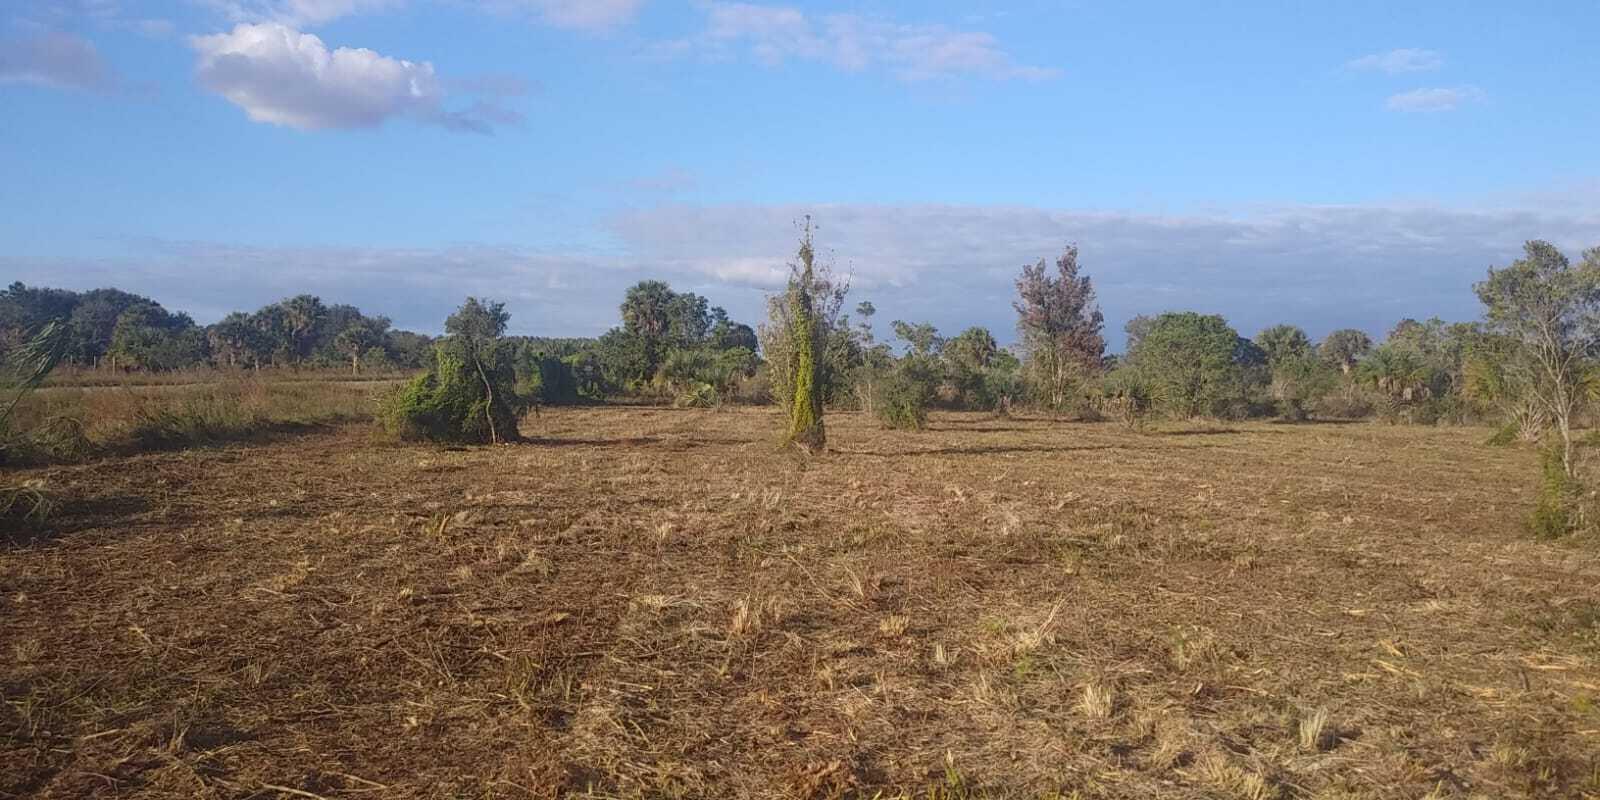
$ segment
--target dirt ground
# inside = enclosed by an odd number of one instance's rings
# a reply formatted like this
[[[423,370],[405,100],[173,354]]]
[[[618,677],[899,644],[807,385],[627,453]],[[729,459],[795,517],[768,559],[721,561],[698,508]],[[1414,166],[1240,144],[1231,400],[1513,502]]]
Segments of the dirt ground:
[[[525,423],[526,445],[453,449],[380,443],[361,425],[272,441],[34,470],[66,504],[46,529],[0,543],[0,797],[358,798],[687,797],[1479,798],[1600,796],[1600,549],[1591,542],[1542,542],[1524,532],[1537,467],[1531,451],[1485,447],[1486,430],[1349,424],[1197,426],[1133,434],[1116,426],[940,413],[927,433],[884,432],[862,415],[829,416],[831,454],[812,460],[775,448],[776,412],[608,408],[550,411]]]

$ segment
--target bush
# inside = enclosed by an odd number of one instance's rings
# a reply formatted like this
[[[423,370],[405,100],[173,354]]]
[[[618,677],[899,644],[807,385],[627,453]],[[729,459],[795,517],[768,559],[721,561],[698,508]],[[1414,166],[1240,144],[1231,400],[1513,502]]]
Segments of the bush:
[[[720,405],[720,397],[715,387],[705,383],[700,383],[683,388],[674,399],[674,406],[682,408],[714,408]]]
[[[1582,486],[1576,479],[1566,474],[1558,445],[1545,448],[1541,454],[1541,483],[1535,509],[1530,521],[1530,528],[1535,535],[1544,538],[1558,538],[1579,530],[1583,525],[1584,511],[1581,505]]]
[[[929,407],[935,397],[937,386],[936,375],[922,357],[908,356],[900,361],[895,368],[877,382],[873,406],[876,416],[889,428],[900,430],[921,430],[926,427]]]
[[[1313,404],[1313,410],[1318,416],[1335,419],[1362,419],[1374,416],[1379,404],[1372,394],[1351,383],[1340,390],[1316,398]]]
[[[435,346],[432,364],[428,371],[384,399],[379,412],[380,421],[386,430],[402,439],[466,443],[490,443],[518,440],[517,417],[520,410],[515,389],[516,381],[508,350],[493,343],[475,345],[464,337],[451,337]]]
[[[1147,413],[1152,404],[1152,392],[1149,382],[1133,367],[1123,366],[1106,374],[1102,382],[1101,393],[1094,409],[1100,414],[1116,420],[1130,429],[1138,429],[1142,427]]]
[[[580,394],[578,380],[571,364],[561,359],[543,354],[530,354],[523,359],[518,370],[517,393],[525,402],[546,405],[570,405],[580,402]]]

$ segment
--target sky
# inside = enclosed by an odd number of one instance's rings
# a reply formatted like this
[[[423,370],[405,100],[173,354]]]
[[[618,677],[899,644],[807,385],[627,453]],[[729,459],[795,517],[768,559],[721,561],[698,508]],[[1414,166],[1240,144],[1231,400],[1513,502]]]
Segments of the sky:
[[[1381,334],[1402,317],[1478,318],[1471,285],[1534,237],[1552,241],[1573,256],[1600,243],[1599,3],[989,2],[742,3],[701,0],[0,0],[0,279],[76,289],[112,286],[146,294],[203,322],[305,291],[391,317],[397,326],[432,333],[468,294],[506,301],[515,334],[591,336],[615,325],[624,288],[657,277],[756,323],[768,294],[781,290],[804,217],[812,217],[823,258],[877,309],[880,331],[892,320],[930,321],[950,336],[973,324],[1014,340],[1013,282],[1021,267],[1076,244],[1098,291],[1113,351],[1128,317],[1178,309],[1223,314],[1246,336],[1277,322],[1300,324],[1316,337],[1345,326]]]

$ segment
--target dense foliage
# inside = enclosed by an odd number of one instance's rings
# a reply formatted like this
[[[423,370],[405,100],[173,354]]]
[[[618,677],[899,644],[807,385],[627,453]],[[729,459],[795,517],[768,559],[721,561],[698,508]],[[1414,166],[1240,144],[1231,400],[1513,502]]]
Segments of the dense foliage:
[[[509,315],[501,304],[471,298],[446,321],[447,336],[435,345],[429,369],[386,398],[379,417],[388,431],[402,439],[473,443],[497,443],[520,439],[517,424],[523,402],[516,390],[516,376],[512,361],[512,348],[502,339]]]

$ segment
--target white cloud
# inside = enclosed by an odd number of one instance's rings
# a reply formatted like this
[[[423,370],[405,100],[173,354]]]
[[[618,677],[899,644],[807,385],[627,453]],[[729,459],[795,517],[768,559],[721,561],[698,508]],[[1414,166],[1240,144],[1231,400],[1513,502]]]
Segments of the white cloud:
[[[1020,265],[1057,254],[1067,242],[1079,242],[1113,330],[1131,315],[1183,308],[1222,313],[1247,335],[1275,322],[1292,321],[1317,332],[1350,325],[1380,333],[1403,316],[1472,319],[1480,313],[1470,288],[1488,266],[1516,258],[1525,239],[1546,238],[1573,252],[1600,243],[1600,210],[1582,213],[1514,210],[1470,211],[1432,207],[1304,206],[1184,216],[1008,207],[823,205],[819,206],[674,206],[623,213],[611,227],[630,252],[648,253],[656,270],[698,276],[717,285],[779,289],[796,245],[795,221],[808,212],[818,221],[819,250],[834,257],[838,270],[852,274],[856,294],[877,303],[886,318],[927,319],[947,330],[981,323],[1008,339],[1014,320],[1009,304]]]
[[[36,35],[0,40],[0,83],[23,83],[62,89],[108,91],[117,87],[118,79],[107,67],[93,44],[80,36],[59,32],[45,32]]]
[[[490,0],[490,5],[509,9],[530,11],[546,24],[557,27],[595,31],[609,29],[631,22],[644,4],[644,0]]]
[[[905,82],[970,75],[998,79],[1044,79],[1059,76],[1059,70],[1019,64],[990,33],[954,30],[942,25],[913,25],[853,14],[828,14],[814,20],[797,8],[736,2],[713,2],[703,6],[706,12],[705,30],[694,38],[662,43],[656,52],[669,55],[696,53],[715,58],[744,54],[772,67],[792,59],[825,63],[842,70],[857,72],[881,67]]]
[[[408,0],[200,0],[232,21],[239,22],[274,22],[297,28],[312,27],[357,14],[384,12],[407,5]],[[547,25],[569,29],[604,30],[631,22],[644,4],[644,0],[455,0],[459,5],[499,13],[529,13]]]
[[[1392,74],[1432,71],[1440,68],[1443,63],[1442,55],[1436,51],[1426,49],[1402,48],[1380,53],[1370,54],[1353,60],[1347,63],[1347,68],[1362,71],[1379,71]]]
[[[252,120],[306,130],[375,127],[394,117],[407,117],[456,129],[486,132],[495,125],[515,120],[517,115],[486,103],[477,103],[464,110],[445,109],[446,92],[431,63],[394,59],[369,50],[341,47],[330,51],[320,38],[276,23],[240,24],[230,32],[190,38],[199,56],[197,74],[201,84],[245,110]]]
[[[1438,112],[1455,110],[1462,105],[1483,101],[1486,96],[1482,90],[1472,86],[1462,86],[1450,88],[1421,88],[1393,95],[1387,99],[1386,106],[1389,110],[1401,112]]]
[[[1078,242],[1108,319],[1108,340],[1119,347],[1121,324],[1135,314],[1184,309],[1223,314],[1246,336],[1279,321],[1303,325],[1314,335],[1350,325],[1379,335],[1402,317],[1476,319],[1481,311],[1470,287],[1488,267],[1518,258],[1525,239],[1547,238],[1571,254],[1600,243],[1600,193],[1572,199],[1564,189],[1561,206],[1468,210],[1421,206],[1296,206],[1221,213],[1170,215],[986,206],[670,206],[619,213],[607,225],[613,242],[604,246],[547,251],[512,246],[265,248],[202,242],[132,241],[116,257],[84,260],[0,256],[0,272],[26,282],[80,289],[109,284],[151,295],[204,321],[306,290],[392,316],[400,326],[436,332],[453,306],[470,294],[506,300],[517,332],[594,335],[617,323],[615,307],[626,285],[645,278],[664,278],[680,289],[700,292],[744,322],[759,320],[765,293],[780,289],[796,246],[798,218],[813,213],[821,257],[852,277],[852,300],[871,299],[886,319],[928,320],[947,332],[983,324],[1004,341],[1013,338],[1012,283],[1022,264],[1056,256],[1067,242]]]
[[[237,22],[272,22],[297,28],[319,25],[347,16],[388,10],[402,5],[405,0],[200,0],[231,20]]]

